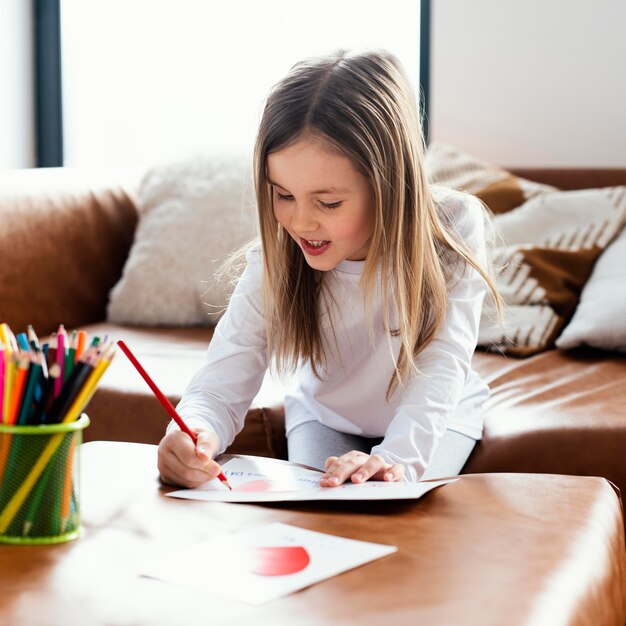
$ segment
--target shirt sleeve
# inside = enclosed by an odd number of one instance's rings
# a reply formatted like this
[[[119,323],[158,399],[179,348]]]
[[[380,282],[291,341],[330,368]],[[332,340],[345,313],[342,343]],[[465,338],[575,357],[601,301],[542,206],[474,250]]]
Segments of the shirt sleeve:
[[[389,463],[401,463],[405,468],[406,480],[413,482],[421,478],[446,430],[448,422],[459,404],[471,370],[471,361],[477,342],[479,322],[486,286],[484,279],[473,267],[461,265],[457,278],[452,279],[445,322],[431,342],[418,356],[416,362],[419,374],[411,376],[401,391],[402,399],[386,432],[383,441],[372,449],[372,454],[378,454]],[[486,255],[485,251],[483,210],[477,199],[465,195],[464,207],[457,218],[456,230],[484,268]]]
[[[228,447],[243,427],[246,414],[261,385],[268,363],[266,352],[267,343],[264,318],[261,305],[262,262],[259,251],[253,251],[247,255],[247,265],[232,295],[227,309],[217,325],[207,351],[204,363],[191,379],[177,408],[182,418],[190,424],[205,423],[217,434],[220,444],[219,454]],[[167,430],[178,427],[172,422]]]

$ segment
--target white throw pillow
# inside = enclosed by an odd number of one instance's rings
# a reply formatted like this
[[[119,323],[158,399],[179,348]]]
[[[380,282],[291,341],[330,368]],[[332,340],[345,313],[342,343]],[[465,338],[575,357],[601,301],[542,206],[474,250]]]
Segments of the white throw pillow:
[[[599,257],[619,233],[626,218],[626,187],[605,187],[607,188],[549,192],[536,196],[515,209],[495,216],[494,226],[499,238],[490,251],[490,259],[497,270],[496,284],[505,304],[504,323],[500,326],[493,326],[494,315],[492,300],[486,299],[477,342],[492,349],[520,356],[526,356],[552,347],[573,315],[585,286]]]
[[[111,322],[139,325],[162,326],[212,325],[227,304],[232,287],[214,281],[214,273],[227,255],[256,235],[256,223],[249,159],[235,156],[219,157],[204,156],[156,166],[144,175],[138,194],[139,220],[134,241],[121,278],[111,292],[107,314]]]
[[[626,352],[626,228],[624,228],[618,238],[608,246],[597,262],[591,275],[582,292],[580,302],[571,321],[556,342],[557,348],[568,349],[583,345],[604,349]]]

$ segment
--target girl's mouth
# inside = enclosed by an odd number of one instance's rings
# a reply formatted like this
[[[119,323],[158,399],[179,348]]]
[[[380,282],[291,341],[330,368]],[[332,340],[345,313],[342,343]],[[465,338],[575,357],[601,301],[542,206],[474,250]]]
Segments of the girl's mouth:
[[[315,256],[322,254],[328,249],[331,243],[330,241],[318,240],[307,240],[300,237],[300,242],[303,249],[307,254]]]

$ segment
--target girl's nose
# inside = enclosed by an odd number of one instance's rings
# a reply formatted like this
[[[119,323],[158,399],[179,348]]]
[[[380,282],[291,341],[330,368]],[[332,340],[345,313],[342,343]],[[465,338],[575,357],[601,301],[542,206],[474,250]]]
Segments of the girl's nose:
[[[299,233],[313,232],[318,229],[319,225],[312,209],[305,205],[297,204],[295,207],[292,215],[291,224],[292,229]]]

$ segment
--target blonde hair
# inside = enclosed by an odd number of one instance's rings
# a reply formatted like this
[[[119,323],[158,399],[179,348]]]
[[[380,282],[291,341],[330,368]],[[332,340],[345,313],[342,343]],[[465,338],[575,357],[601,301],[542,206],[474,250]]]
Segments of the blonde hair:
[[[297,64],[270,92],[262,116],[255,145],[254,173],[264,265],[263,278],[263,298],[269,351],[280,374],[293,370],[301,360],[309,362],[315,375],[319,377],[326,359],[319,321],[325,293],[325,273],[313,269],[308,265],[298,245],[278,223],[274,215],[271,187],[267,179],[267,156],[309,135],[322,139],[348,158],[370,183],[375,195],[375,225],[360,284],[371,319],[371,304],[377,286],[382,289],[384,323],[390,333],[400,337],[401,346],[394,373],[388,386],[387,397],[412,371],[416,373],[415,357],[428,345],[444,321],[452,271],[449,257],[475,268],[484,278],[500,303],[492,280],[476,261],[470,251],[438,213],[423,168],[424,142],[415,97],[399,62],[392,54],[381,51],[350,55],[342,51],[328,57],[309,59]],[[393,303],[395,307],[397,328],[392,328],[391,313]]]

